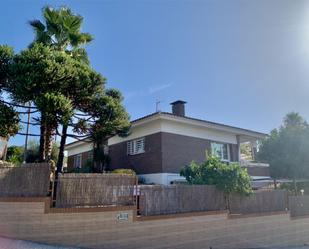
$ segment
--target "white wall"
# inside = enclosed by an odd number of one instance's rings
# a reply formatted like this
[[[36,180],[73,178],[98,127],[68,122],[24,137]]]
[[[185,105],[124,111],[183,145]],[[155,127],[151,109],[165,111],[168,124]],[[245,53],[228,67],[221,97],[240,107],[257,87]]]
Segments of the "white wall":
[[[151,184],[151,183],[163,185],[169,185],[171,181],[180,180],[185,180],[185,178],[181,176],[179,175],[181,174],[171,173],[155,173],[151,174],[142,174],[138,175],[139,178],[143,178],[147,184]]]
[[[108,140],[108,144],[109,146],[115,144],[125,141],[128,141],[137,138],[153,134],[157,133],[161,131],[161,120],[154,120],[151,122],[147,123],[143,123],[137,126],[132,126],[131,129],[131,134],[127,137],[123,138],[118,136],[115,136],[111,138]]]
[[[169,133],[183,135],[198,138],[216,141],[220,142],[233,144],[237,144],[236,137],[236,135],[228,132],[215,130],[210,128],[201,127],[199,126],[182,123],[176,121],[168,120],[163,120],[161,124],[161,131]]]
[[[78,154],[82,154],[81,153],[93,150],[93,144],[91,143],[81,142],[83,143],[79,143],[75,145],[77,146],[73,146],[65,149],[67,152],[69,157],[70,156]]]
[[[117,136],[113,137],[108,140],[108,145],[111,145],[141,137],[153,134],[160,132],[164,132],[181,135],[199,138],[211,140],[224,143],[237,144],[236,135],[232,133],[199,126],[191,124],[187,122],[181,122],[173,120],[168,119],[164,117],[160,117],[156,116],[156,117],[147,122],[142,122],[138,124],[132,126],[131,131],[131,135],[127,137],[123,138]]]

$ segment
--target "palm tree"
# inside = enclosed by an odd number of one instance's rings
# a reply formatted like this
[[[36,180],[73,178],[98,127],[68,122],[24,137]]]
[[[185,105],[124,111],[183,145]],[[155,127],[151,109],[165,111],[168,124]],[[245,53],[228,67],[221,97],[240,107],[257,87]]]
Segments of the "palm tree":
[[[303,128],[309,125],[307,123],[303,118],[303,117],[298,114],[300,113],[294,112],[289,112],[284,118],[283,123],[284,127],[288,128],[297,127],[301,127]]]
[[[62,7],[58,9],[54,9],[48,6],[43,8],[43,15],[45,23],[44,25],[40,20],[35,19],[29,22],[33,28],[35,32],[35,40],[30,46],[34,43],[39,42],[49,46],[51,46],[58,50],[63,51],[70,54],[76,58],[78,58],[88,63],[87,53],[86,52],[82,45],[89,43],[93,40],[93,36],[88,33],[82,33],[81,28],[83,20],[83,17],[77,14],[73,13],[70,9],[66,7]]]
[[[85,63],[89,64],[87,53],[83,46],[93,40],[93,36],[88,33],[82,33],[81,28],[83,20],[83,17],[74,13],[67,7],[61,7],[57,10],[47,6],[42,9],[44,21],[42,22],[36,19],[29,22],[35,33],[35,40],[29,45],[32,46],[36,43],[43,43],[44,45],[52,47],[57,50],[63,51],[78,60]],[[44,113],[41,113],[40,148],[40,160],[44,161],[49,159],[52,151],[52,135],[54,131],[48,126],[48,122],[46,122]],[[64,155],[64,146],[65,146],[68,123],[63,124],[62,132],[57,169],[62,167]]]

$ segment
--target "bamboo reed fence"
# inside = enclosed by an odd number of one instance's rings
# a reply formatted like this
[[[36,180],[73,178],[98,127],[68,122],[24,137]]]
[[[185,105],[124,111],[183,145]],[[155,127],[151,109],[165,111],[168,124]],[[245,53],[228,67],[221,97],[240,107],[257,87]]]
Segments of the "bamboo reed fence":
[[[50,176],[50,165],[47,163],[35,163],[31,164],[23,164],[20,166],[9,167],[7,166],[0,166],[0,197],[42,197],[46,196],[49,192]]]
[[[159,215],[181,213],[189,212],[212,211],[217,211],[226,209],[224,194],[213,186],[205,185],[180,185],[164,186],[155,186],[157,185],[150,186],[140,186],[139,209],[140,214],[145,216],[154,215]]]
[[[286,211],[288,208],[288,193],[284,190],[274,190],[270,191],[264,191],[255,193],[249,196],[244,196],[233,194],[229,197],[229,209],[231,214],[249,214],[266,213],[282,211]]]
[[[303,195],[305,196],[289,196],[289,205],[290,213],[291,217],[296,217],[309,216],[309,196],[307,195]]]
[[[137,177],[131,175],[109,174],[77,174],[72,173],[59,175],[57,184],[56,207],[66,208],[69,207],[94,206],[109,206],[134,205],[135,201],[134,194],[137,182]]]

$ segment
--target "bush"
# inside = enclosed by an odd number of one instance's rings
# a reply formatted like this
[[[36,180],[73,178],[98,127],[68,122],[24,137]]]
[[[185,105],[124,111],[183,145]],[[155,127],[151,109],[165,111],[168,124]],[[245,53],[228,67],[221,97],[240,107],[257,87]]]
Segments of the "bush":
[[[19,165],[23,162],[23,158],[24,148],[21,146],[9,146],[7,152],[7,161],[15,165]]]
[[[214,157],[209,157],[207,161],[201,164],[198,164],[192,161],[191,164],[185,167],[181,170],[180,175],[185,177],[189,184],[196,184],[215,185],[219,189],[228,194],[231,193],[236,193],[243,194],[247,195],[252,193],[251,182],[250,176],[248,174],[246,169],[241,168],[238,163],[234,163],[228,164],[221,162],[218,158]]]
[[[307,195],[309,195],[309,182],[305,181],[306,182],[296,182],[296,188],[298,196],[300,194],[301,194],[300,190],[304,190],[304,194]],[[288,182],[286,183],[280,183],[279,185],[279,189],[282,189],[294,194],[295,194],[295,187],[293,182]]]
[[[67,173],[98,173],[100,172],[96,172],[95,168],[93,166],[93,161],[92,159],[88,159],[85,163],[81,168],[75,168],[67,170]]]
[[[112,173],[117,174],[125,174],[132,175],[136,175],[135,171],[131,169],[119,168],[121,169],[116,169],[112,171]]]
[[[81,168],[74,168],[67,171],[67,173],[96,173],[93,171],[93,167],[87,166],[85,166]]]

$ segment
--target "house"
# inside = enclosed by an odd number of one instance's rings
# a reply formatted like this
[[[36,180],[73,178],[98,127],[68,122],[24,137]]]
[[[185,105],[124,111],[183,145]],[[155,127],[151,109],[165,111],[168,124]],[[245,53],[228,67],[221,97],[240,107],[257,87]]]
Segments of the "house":
[[[257,141],[266,137],[268,135],[263,133],[208,121],[189,117],[185,115],[185,106],[186,102],[179,100],[172,103],[172,112],[157,112],[132,121],[131,135],[124,137],[114,136],[108,140],[108,154],[110,158],[110,169],[123,168],[131,168],[142,178],[148,183],[165,184],[169,184],[174,181],[183,179],[179,174],[181,168],[192,161],[201,162],[205,161],[207,153],[212,153],[219,157],[222,161],[229,162],[240,162],[243,167],[247,167],[249,172],[255,181],[269,181],[269,169],[268,164],[256,163],[251,163],[240,159],[240,143],[250,143],[253,161],[257,150]],[[81,141],[77,141],[67,145],[66,148],[68,152],[68,168],[81,167],[92,155],[92,145]]]

